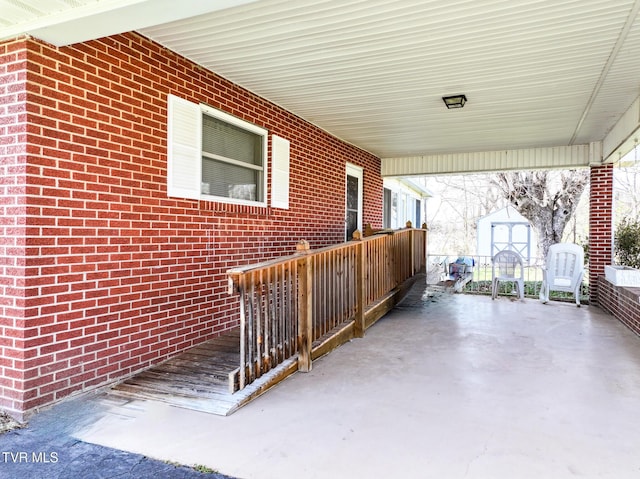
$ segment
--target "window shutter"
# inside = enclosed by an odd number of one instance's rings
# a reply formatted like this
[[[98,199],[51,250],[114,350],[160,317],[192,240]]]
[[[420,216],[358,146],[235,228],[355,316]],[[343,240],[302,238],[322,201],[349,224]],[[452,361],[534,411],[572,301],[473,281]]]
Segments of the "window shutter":
[[[199,105],[172,95],[168,95],[168,105],[167,178],[167,196],[185,198],[196,199],[200,198],[201,166],[202,160],[201,155],[202,115]]]
[[[272,172],[271,203],[272,207],[285,209],[289,209],[289,179],[290,157],[290,141],[272,134]]]

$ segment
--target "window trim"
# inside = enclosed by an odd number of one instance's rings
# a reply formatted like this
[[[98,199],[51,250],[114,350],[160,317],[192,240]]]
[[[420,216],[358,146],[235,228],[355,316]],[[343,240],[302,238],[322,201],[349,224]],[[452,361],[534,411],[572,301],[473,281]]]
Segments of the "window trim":
[[[355,177],[358,181],[358,202],[357,213],[358,217],[356,229],[362,232],[363,230],[364,196],[364,168],[347,162],[345,166],[344,186],[345,196],[344,212],[345,216],[345,224],[344,233],[345,241],[348,241],[352,238],[347,238],[348,228],[347,216],[348,210],[348,176]]]
[[[202,115],[209,115],[219,120],[255,134],[261,137],[262,143],[262,166],[254,165],[244,162],[234,160],[230,158],[224,158],[204,152],[202,149],[202,141],[200,145],[200,152],[201,156],[218,160],[237,166],[262,172],[262,199],[259,201],[246,200],[217,196],[200,192],[200,198],[204,200],[224,203],[267,207],[268,155],[268,130],[265,129],[222,111],[201,103],[199,107]]]

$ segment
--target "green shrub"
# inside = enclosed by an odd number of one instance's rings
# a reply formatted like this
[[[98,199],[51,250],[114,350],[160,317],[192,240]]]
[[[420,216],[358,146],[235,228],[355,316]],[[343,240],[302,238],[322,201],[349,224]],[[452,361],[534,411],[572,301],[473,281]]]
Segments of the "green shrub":
[[[625,218],[618,226],[615,233],[615,254],[617,263],[621,265],[628,266],[636,268],[640,268],[640,219],[633,220]]]
[[[197,464],[193,466],[193,469],[201,473],[210,474],[215,474],[218,472],[217,471],[204,465]]]

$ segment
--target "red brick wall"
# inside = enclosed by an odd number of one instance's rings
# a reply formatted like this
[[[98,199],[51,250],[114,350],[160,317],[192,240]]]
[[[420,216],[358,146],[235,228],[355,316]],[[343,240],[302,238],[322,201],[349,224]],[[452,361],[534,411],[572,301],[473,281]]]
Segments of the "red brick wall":
[[[0,45],[0,397],[3,398],[0,404],[14,410],[24,399],[24,307],[25,285],[24,273],[26,206],[25,194],[26,146],[27,119],[26,114],[26,43],[22,41],[15,41]]]
[[[640,335],[640,288],[623,287],[615,286],[606,280],[604,276],[599,276],[598,281],[599,305],[618,319],[636,334]]]
[[[337,139],[288,112],[136,34],[126,34],[59,49],[33,40],[22,42],[29,59],[17,72],[23,77],[27,71],[28,147],[25,290],[24,295],[24,345],[4,352],[24,355],[24,382],[2,392],[0,406],[19,412],[56,400],[75,391],[99,385],[131,373],[207,339],[234,325],[238,318],[234,298],[227,295],[225,271],[230,267],[293,252],[297,241],[305,237],[315,248],[344,240],[344,189],[346,161],[364,167],[364,221],[382,227],[382,183],[379,159]],[[239,206],[166,197],[166,100],[169,92],[195,102],[203,102],[247,120],[291,141],[291,194],[289,210]],[[15,122],[6,110],[1,110],[0,126]],[[22,387],[24,396],[15,400],[11,394]],[[19,201],[18,195],[9,194],[3,201]],[[13,47],[11,43],[0,47],[4,52]]]
[[[591,167],[590,188],[590,213],[589,236],[589,292],[591,304],[598,304],[598,277],[604,275],[604,266],[612,264],[613,246],[613,165]]]

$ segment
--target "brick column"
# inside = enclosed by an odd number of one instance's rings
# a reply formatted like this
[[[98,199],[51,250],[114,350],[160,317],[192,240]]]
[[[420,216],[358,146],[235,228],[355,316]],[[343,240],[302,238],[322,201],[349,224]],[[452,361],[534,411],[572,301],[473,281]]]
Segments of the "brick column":
[[[598,277],[604,275],[604,266],[612,263],[613,255],[613,164],[591,167],[590,186],[590,209],[589,232],[589,291],[591,304],[598,304]]]
[[[0,409],[6,410],[19,419],[24,419],[22,415],[25,400],[24,387],[26,378],[24,373],[25,355],[25,326],[24,315],[26,290],[25,265],[26,230],[25,222],[26,212],[26,200],[25,175],[27,159],[27,117],[26,88],[27,62],[26,42],[21,39],[0,44],[0,219],[0,304]],[[37,347],[32,350],[37,353]]]

